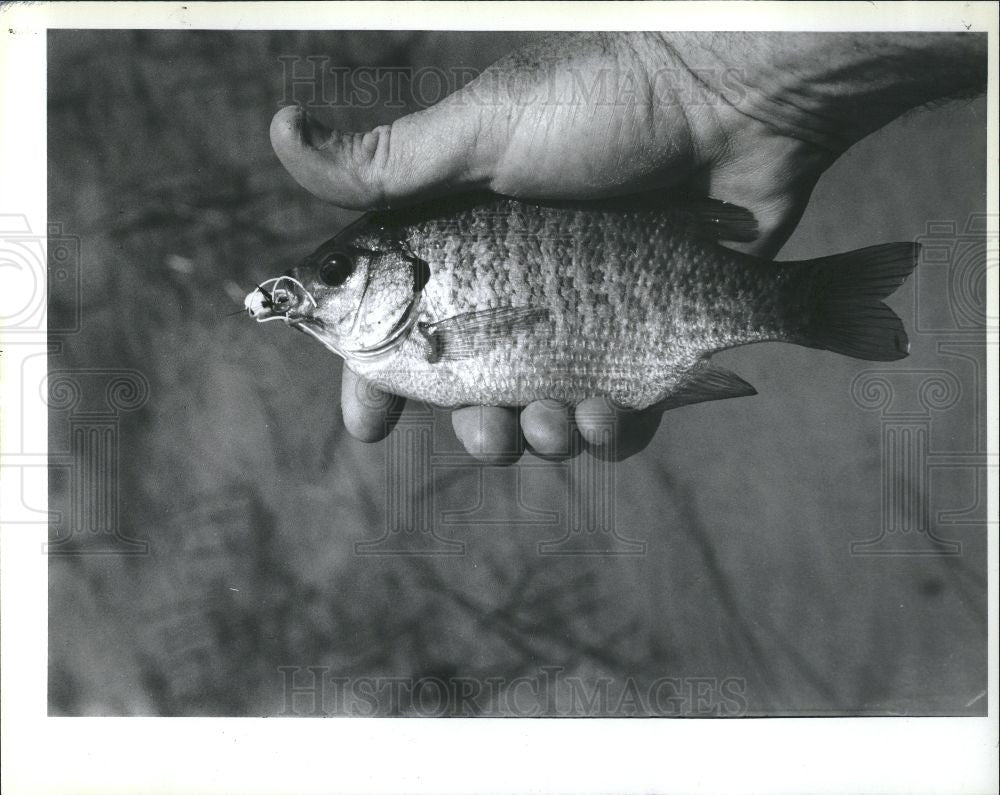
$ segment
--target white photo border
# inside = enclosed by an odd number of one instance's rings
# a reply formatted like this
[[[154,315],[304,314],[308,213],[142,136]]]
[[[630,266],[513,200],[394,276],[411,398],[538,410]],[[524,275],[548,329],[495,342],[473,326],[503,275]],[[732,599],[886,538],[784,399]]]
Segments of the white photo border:
[[[85,718],[51,718],[46,715],[47,575],[44,526],[3,523],[1,565],[3,791],[11,793],[218,792],[575,792],[676,791],[699,792],[989,792],[997,788],[997,470],[989,471],[989,673],[988,718],[661,720],[456,719],[356,720]],[[336,29],[683,30],[974,30],[990,33],[988,213],[997,218],[997,7],[995,3],[900,2],[892,3],[735,2],[459,3],[79,3],[0,6],[0,213],[23,213],[35,229],[46,229],[46,31],[51,28]],[[13,411],[0,411],[0,436],[6,449],[25,427],[37,436],[26,449],[45,451],[47,412],[40,395]],[[17,406],[20,399],[13,347],[24,343],[7,336],[0,345],[0,383],[5,407]],[[997,455],[997,359],[989,357],[987,430],[990,456]],[[2,504],[28,499],[13,478],[0,478]],[[997,317],[997,271],[991,270],[987,287],[989,317]],[[46,507],[46,483],[40,480],[29,504]]]

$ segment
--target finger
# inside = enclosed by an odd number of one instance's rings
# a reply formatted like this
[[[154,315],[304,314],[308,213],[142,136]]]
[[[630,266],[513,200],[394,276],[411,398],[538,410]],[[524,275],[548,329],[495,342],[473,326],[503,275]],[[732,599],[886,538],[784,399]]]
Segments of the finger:
[[[357,375],[345,365],[342,374],[342,387],[341,402],[344,425],[351,435],[364,442],[376,442],[386,437],[392,430],[404,406],[404,399],[381,389],[374,383]]]
[[[475,104],[455,101],[449,98],[437,105],[364,133],[330,130],[298,106],[283,107],[273,118],[270,131],[272,145],[278,157],[289,172],[302,186],[320,198],[345,208],[370,209],[410,202],[439,193],[487,185],[495,157],[480,132],[481,110]]]
[[[494,464],[511,464],[519,459],[523,451],[523,439],[519,429],[517,412],[513,409],[497,407],[473,406],[454,410],[452,414],[453,427],[457,436],[470,455],[485,463]]]
[[[579,453],[583,447],[574,424],[572,412],[569,407],[564,404],[551,401],[535,401],[526,406],[521,413],[520,422],[525,439],[533,451],[539,456],[556,461],[565,460]]]
[[[581,435],[587,444],[590,453],[604,460],[621,461],[643,450],[650,442],[658,429],[663,412],[655,408],[639,411],[616,408],[606,398],[596,397],[584,400],[575,408],[575,421]]]

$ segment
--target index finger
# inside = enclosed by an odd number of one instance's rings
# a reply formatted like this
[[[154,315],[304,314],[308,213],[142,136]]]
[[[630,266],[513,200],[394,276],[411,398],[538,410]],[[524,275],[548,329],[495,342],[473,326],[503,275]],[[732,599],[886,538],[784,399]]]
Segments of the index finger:
[[[350,434],[361,441],[370,443],[382,440],[391,432],[405,404],[405,400],[382,389],[376,384],[356,374],[345,364],[343,368],[341,402],[344,425]]]

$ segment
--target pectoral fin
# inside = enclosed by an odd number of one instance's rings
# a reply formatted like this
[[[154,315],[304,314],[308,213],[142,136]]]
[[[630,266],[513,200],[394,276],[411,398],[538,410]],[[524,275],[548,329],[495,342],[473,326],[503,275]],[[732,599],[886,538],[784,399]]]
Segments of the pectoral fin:
[[[548,319],[548,310],[534,307],[502,307],[465,313],[431,323],[417,323],[417,330],[425,342],[428,361],[457,360],[468,358],[498,342],[508,340],[518,332],[531,329]]]
[[[666,410],[697,403],[739,397],[751,396],[757,394],[757,389],[731,371],[706,362],[693,370],[672,393],[656,404],[657,408]]]

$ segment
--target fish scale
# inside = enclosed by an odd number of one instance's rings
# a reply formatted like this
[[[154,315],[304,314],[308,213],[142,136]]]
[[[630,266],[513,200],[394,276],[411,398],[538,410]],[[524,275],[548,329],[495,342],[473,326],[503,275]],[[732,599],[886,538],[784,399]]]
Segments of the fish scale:
[[[430,263],[432,276],[425,290],[428,309],[421,319],[428,322],[505,305],[546,307],[551,317],[546,325],[518,333],[488,353],[472,368],[467,361],[430,368],[411,347],[400,348],[393,361],[359,366],[359,372],[394,390],[433,402],[450,404],[475,403],[518,405],[549,394],[549,382],[558,380],[562,399],[574,402],[602,393],[625,405],[648,405],[670,388],[697,359],[712,350],[753,339],[737,339],[732,306],[712,317],[705,302],[667,300],[669,288],[681,296],[688,294],[684,282],[691,269],[677,268],[671,281],[659,264],[665,259],[705,266],[679,236],[686,232],[679,218],[672,234],[662,214],[641,213],[623,218],[618,213],[595,219],[591,212],[532,207],[532,218],[525,218],[522,204],[506,201],[493,212],[466,215],[477,236],[442,255],[431,242],[455,233],[453,220],[432,219],[404,228],[405,241],[416,256]],[[705,316],[697,344],[686,344],[673,308]],[[714,271],[730,266],[733,253],[718,251]],[[761,328],[757,338],[773,335],[775,330]],[[655,255],[644,259],[637,253],[642,250]]]
[[[887,244],[812,261],[773,263],[723,248],[718,239],[751,240],[756,226],[748,211],[715,201],[646,196],[591,203],[525,201],[479,194],[369,214],[308,256],[284,282],[273,280],[280,308],[271,293],[247,296],[247,309],[260,321],[281,317],[344,357],[353,370],[390,391],[443,406],[474,404],[520,406],[544,398],[573,402],[604,395],[622,406],[639,409],[658,403],[666,407],[755,393],[744,380],[709,363],[713,352],[755,342],[786,341],[866,359],[887,360],[904,357],[909,349],[901,321],[881,300],[906,279],[916,262],[917,248],[911,243]]]

